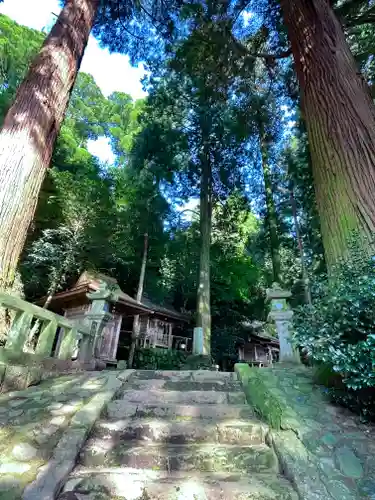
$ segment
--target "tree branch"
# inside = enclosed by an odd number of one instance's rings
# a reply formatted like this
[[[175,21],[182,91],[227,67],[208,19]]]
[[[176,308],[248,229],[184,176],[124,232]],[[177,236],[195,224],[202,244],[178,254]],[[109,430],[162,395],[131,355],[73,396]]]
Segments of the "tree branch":
[[[161,26],[163,26],[168,27],[167,23],[164,22],[164,21],[156,19],[153,14],[148,11],[142,4],[140,1],[139,5],[140,7],[144,12],[152,21],[153,26],[157,29],[158,28]],[[158,24],[153,24],[156,23]]]
[[[375,22],[375,6],[373,6],[365,11],[363,13],[351,18],[349,15],[347,19],[345,19],[345,16],[342,16],[342,20],[344,27],[350,28],[351,27],[359,26],[365,24],[371,24]]]
[[[139,40],[144,41],[144,38],[136,35],[128,30],[128,29],[124,24],[121,18],[120,13],[120,4],[119,0],[118,0],[117,5],[118,16],[118,20],[120,23],[123,29],[130,35],[135,38]]]
[[[364,15],[354,19],[344,22],[344,27],[346,28],[350,28],[358,26],[365,24],[371,24],[375,23],[375,14],[370,15],[366,13]]]
[[[281,59],[289,57],[292,53],[291,49],[289,49],[276,54],[262,53],[257,53],[251,54],[256,58],[263,58],[269,60],[274,60]]]
[[[287,58],[292,54],[291,49],[275,54],[263,53],[254,53],[248,50],[246,46],[235,38],[232,32],[230,30],[230,35],[235,46],[242,56],[248,57],[253,60],[260,58],[265,59],[268,63],[273,62],[278,59]]]

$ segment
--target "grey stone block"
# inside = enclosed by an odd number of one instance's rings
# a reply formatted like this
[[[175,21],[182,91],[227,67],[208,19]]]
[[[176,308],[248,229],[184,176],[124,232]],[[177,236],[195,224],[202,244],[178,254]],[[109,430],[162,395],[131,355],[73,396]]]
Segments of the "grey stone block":
[[[14,365],[15,366],[7,365],[1,389],[2,392],[7,392],[15,390],[21,390],[27,388],[29,368],[28,366]]]

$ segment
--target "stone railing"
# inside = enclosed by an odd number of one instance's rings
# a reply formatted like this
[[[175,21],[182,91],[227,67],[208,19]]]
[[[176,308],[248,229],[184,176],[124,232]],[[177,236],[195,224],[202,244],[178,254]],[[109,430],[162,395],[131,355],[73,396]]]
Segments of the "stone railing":
[[[11,388],[23,388],[44,378],[64,372],[91,368],[95,368],[94,352],[95,332],[91,333],[88,327],[74,323],[61,316],[9,294],[0,293],[0,308],[6,309],[14,317],[7,334],[5,346],[0,349],[0,384],[2,381],[2,392]],[[32,328],[36,321],[39,325],[36,345],[33,352],[27,352],[26,348]],[[12,380],[15,372],[17,376],[17,381]],[[73,360],[73,356],[78,359]]]

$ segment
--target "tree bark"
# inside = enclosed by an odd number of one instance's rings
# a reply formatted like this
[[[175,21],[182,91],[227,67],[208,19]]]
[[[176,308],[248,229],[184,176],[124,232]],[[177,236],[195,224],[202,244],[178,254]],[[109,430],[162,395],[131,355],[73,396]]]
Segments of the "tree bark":
[[[65,5],[54,26],[45,41],[40,52],[33,62],[25,79],[19,87],[13,104],[6,115],[0,135],[0,289],[9,287],[13,281],[16,268],[25,240],[30,223],[34,215],[39,193],[45,174],[50,162],[55,141],[58,134],[95,17],[99,0],[67,0]]]
[[[280,284],[281,276],[280,241],[279,243],[278,231],[277,216],[273,194],[273,190],[271,174],[269,163],[269,157],[268,153],[269,147],[269,141],[263,124],[260,120],[259,123],[260,145],[264,182],[266,207],[267,212],[266,219],[269,233],[270,245],[270,250],[272,263],[273,277],[273,281]]]
[[[146,266],[147,262],[148,246],[148,235],[149,234],[145,233],[144,238],[144,245],[142,261],[137,293],[136,299],[139,304],[142,300],[144,286]],[[128,361],[128,368],[132,368],[137,338],[139,337],[140,323],[140,319],[139,315],[135,315],[133,321],[132,340],[129,352]]]
[[[305,259],[303,242],[300,229],[298,218],[297,204],[295,199],[294,192],[293,182],[291,181],[289,186],[290,194],[290,200],[295,229],[298,248],[300,256],[302,278],[303,282],[305,303],[309,305],[313,304],[312,303],[311,294],[310,288]]]
[[[211,201],[212,195],[212,170],[210,158],[210,150],[208,138],[208,133],[203,132],[203,143],[201,156],[201,173],[200,196],[200,239],[201,243],[200,252],[200,257],[199,274],[197,296],[197,327],[203,328],[203,354],[209,356],[211,352],[211,319],[210,296],[210,254],[211,238],[212,216],[212,205]]]
[[[300,86],[302,107],[307,129],[312,159],[314,181],[326,260],[329,267],[342,257],[348,255],[348,238],[353,232],[357,233],[364,246],[371,252],[374,248],[372,239],[375,227],[375,109],[367,86],[360,74],[345,39],[342,27],[335,16],[328,0],[281,0],[281,4],[294,58],[296,70]]]

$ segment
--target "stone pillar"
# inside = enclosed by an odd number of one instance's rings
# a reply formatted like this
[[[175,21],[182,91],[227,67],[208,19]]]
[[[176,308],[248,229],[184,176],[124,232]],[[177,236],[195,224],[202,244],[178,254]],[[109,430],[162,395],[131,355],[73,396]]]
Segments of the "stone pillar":
[[[89,349],[86,348],[87,361],[94,358],[100,358],[100,348],[104,329],[109,321],[113,320],[113,315],[109,312],[111,303],[111,292],[108,287],[107,283],[102,281],[98,290],[87,294],[87,296],[91,301],[91,306],[85,315],[85,326],[89,328],[90,334],[90,344]]]
[[[196,355],[202,355],[204,354],[203,337],[203,328],[201,327],[195,327],[193,333],[193,354]]]
[[[271,309],[267,319],[274,321],[280,344],[280,351],[279,360],[282,362],[288,362],[299,363],[300,361],[299,354],[297,350],[293,348],[290,340],[293,312],[288,305],[287,300],[291,295],[291,291],[283,290],[278,283],[273,283],[272,289],[267,289],[267,298],[271,304]]]
[[[172,348],[173,342],[172,331],[173,325],[174,324],[170,323],[168,325],[168,349],[171,350]]]

